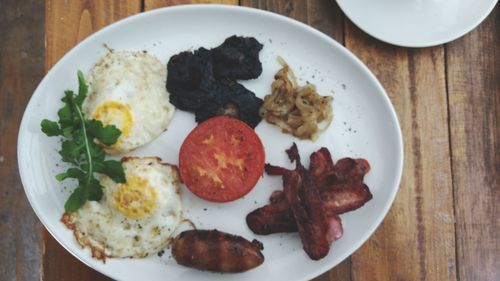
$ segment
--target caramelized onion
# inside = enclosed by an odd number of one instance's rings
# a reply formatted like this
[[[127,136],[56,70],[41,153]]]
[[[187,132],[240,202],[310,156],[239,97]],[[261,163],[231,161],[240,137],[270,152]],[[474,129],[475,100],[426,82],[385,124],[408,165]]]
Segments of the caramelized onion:
[[[278,56],[278,60],[283,67],[275,74],[275,81],[271,84],[272,93],[264,97],[264,101],[259,111],[260,115],[268,122],[279,126],[283,132],[291,134],[301,139],[307,139],[316,140],[319,133],[325,130],[330,124],[333,118],[332,109],[333,96],[322,96],[317,93],[315,85],[309,83],[303,86],[298,86],[294,73],[282,58]]]

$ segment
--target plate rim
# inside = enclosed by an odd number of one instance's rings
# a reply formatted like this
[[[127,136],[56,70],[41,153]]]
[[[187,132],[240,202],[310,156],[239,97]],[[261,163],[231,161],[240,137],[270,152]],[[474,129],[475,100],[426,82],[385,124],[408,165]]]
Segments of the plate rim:
[[[62,242],[62,238],[57,235],[54,230],[49,228],[40,210],[36,209],[34,201],[27,189],[27,171],[23,171],[23,163],[28,160],[23,159],[22,154],[25,148],[21,145],[25,137],[24,135],[27,130],[27,110],[33,102],[33,98],[47,79],[53,75],[54,69],[60,67],[68,59],[69,55],[83,48],[99,34],[119,27],[130,22],[149,17],[154,14],[159,14],[167,12],[211,9],[216,10],[224,10],[227,12],[238,10],[255,15],[270,17],[282,21],[320,37],[345,54],[355,64],[362,69],[380,92],[380,96],[389,110],[389,115],[395,122],[396,139],[395,140],[399,156],[397,160],[396,166],[394,186],[387,201],[381,212],[374,221],[371,227],[361,239],[351,245],[346,253],[340,257],[338,264],[327,263],[310,272],[305,275],[305,279],[309,280],[316,277],[338,265],[357,250],[372,236],[375,231],[381,224],[393,204],[400,186],[403,171],[404,157],[404,149],[403,138],[400,123],[394,107],[387,93],[380,82],[370,69],[357,57],[348,49],[329,36],[311,26],[289,17],[272,12],[255,8],[235,5],[213,4],[187,4],[160,8],[149,11],[142,12],[126,17],[104,27],[93,33],[83,40],[79,42],[63,55],[47,72],[44,77],[39,83],[26,105],[19,128],[17,144],[17,153],[18,169],[23,187],[23,190],[29,202],[31,207],[45,228],[51,235],[64,249],[81,262],[87,266],[105,275],[114,279],[118,279],[118,276],[112,272],[106,272],[100,268],[95,267],[78,254],[72,251]]]
[[[490,4],[481,16],[475,21],[469,25],[460,32],[442,38],[442,39],[431,41],[427,41],[419,43],[418,42],[412,43],[390,39],[384,38],[378,34],[373,33],[368,31],[369,28],[366,28],[366,25],[361,25],[359,21],[354,20],[351,13],[345,7],[343,4],[345,0],[335,0],[342,11],[349,20],[357,27],[367,34],[374,38],[383,42],[397,46],[403,47],[414,48],[423,48],[432,47],[440,45],[449,43],[462,37],[466,35],[472,31],[480,25],[491,13],[497,4],[499,0],[491,0]]]

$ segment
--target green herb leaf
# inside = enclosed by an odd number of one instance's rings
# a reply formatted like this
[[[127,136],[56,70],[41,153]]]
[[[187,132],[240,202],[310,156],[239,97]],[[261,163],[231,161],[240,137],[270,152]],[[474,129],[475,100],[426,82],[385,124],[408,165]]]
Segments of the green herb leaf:
[[[65,162],[77,164],[80,160],[80,156],[85,148],[84,144],[80,144],[72,140],[66,140],[62,142],[62,149],[58,152],[61,156],[63,161]]]
[[[56,122],[45,119],[41,121],[41,129],[47,136],[63,136],[63,141],[59,152],[64,162],[72,163],[75,167],[68,168],[66,172],[56,175],[56,179],[60,181],[70,178],[77,179],[79,183],[78,187],[72,193],[65,204],[65,210],[68,212],[74,212],[84,205],[87,200],[99,201],[103,195],[102,187],[94,175],[94,173],[101,173],[105,174],[115,181],[121,183],[125,182],[125,177],[123,168],[120,162],[113,160],[109,160],[105,161],[105,154],[98,143],[106,145],[111,145],[115,143],[122,132],[113,125],[103,126],[102,121],[92,120],[86,120],[82,111],[82,106],[87,94],[88,90],[82,71],[78,71],[79,90],[77,95],[72,91],[68,90],[64,92],[64,96],[61,100],[65,105],[58,111],[59,121]]]
[[[87,200],[88,196],[88,192],[87,192],[85,187],[81,186],[80,186],[75,189],[66,202],[64,206],[66,212],[73,212],[77,211],[80,207],[84,205],[84,204]]]
[[[97,201],[98,201],[102,198],[103,192],[102,187],[99,182],[94,178],[92,178],[88,186],[88,200]]]
[[[79,179],[80,181],[84,179],[85,175],[83,171],[77,168],[70,168],[65,172],[61,173],[55,176],[58,181],[62,181],[68,178],[70,178]]]
[[[102,143],[106,145],[110,145],[115,144],[121,134],[121,132],[116,126],[112,125],[103,126],[102,122],[98,120],[90,120],[87,122],[88,126],[88,132],[96,138]]]
[[[105,157],[105,153],[104,153],[99,145],[93,142],[90,142],[88,146],[89,151],[92,158],[93,162],[100,162],[104,161]]]
[[[72,128],[74,124],[73,117],[73,113],[71,107],[67,104],[61,108],[58,112],[59,119],[59,123],[62,129],[63,128]]]
[[[125,175],[121,162],[113,160],[108,160],[103,162],[104,164],[103,173],[107,175],[109,177],[114,181],[118,183],[124,183],[126,182]]]
[[[77,73],[79,85],[79,89],[78,94],[75,99],[75,102],[77,106],[82,107],[84,101],[86,97],[88,91],[88,87],[86,84],[85,79],[83,73],[79,70]]]
[[[74,129],[73,127],[64,127],[62,130],[62,135],[66,138],[71,138],[73,133]]]
[[[52,121],[45,119],[41,121],[41,129],[43,133],[50,137],[51,136],[57,136],[62,134],[62,131],[59,126],[57,122]]]

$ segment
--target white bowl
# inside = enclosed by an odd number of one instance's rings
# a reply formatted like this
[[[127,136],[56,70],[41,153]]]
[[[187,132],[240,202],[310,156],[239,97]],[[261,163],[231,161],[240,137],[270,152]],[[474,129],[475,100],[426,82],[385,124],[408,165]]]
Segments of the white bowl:
[[[481,23],[493,9],[498,0],[372,0],[368,1],[362,0],[337,0],[340,7],[353,23],[370,35],[380,40],[391,44],[408,47],[424,47],[433,46],[449,42],[458,38],[469,32]]]

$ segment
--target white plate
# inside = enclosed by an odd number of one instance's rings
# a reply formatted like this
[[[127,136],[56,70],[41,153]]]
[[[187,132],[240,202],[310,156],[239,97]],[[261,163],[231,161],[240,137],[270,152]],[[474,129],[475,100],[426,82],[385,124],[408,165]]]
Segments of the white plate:
[[[328,270],[350,255],[367,240],[385,216],[396,194],[401,176],[403,156],[401,133],[395,112],[383,88],[371,72],[351,53],[327,36],[301,23],[275,14],[254,9],[226,6],[193,5],[162,9],[133,16],[104,28],[79,44],[63,57],[49,72],[37,88],[28,105],[21,124],[18,145],[19,169],[26,194],[34,210],[49,232],[72,254],[91,267],[113,278],[123,280],[243,280],[304,280],[312,278]],[[75,241],[71,233],[60,221],[64,203],[71,189],[68,183],[60,185],[53,177],[62,170],[57,152],[61,143],[40,133],[40,121],[44,118],[55,119],[64,89],[77,89],[76,73],[79,68],[86,73],[105,52],[104,43],[115,49],[147,50],[166,63],[170,56],[184,50],[201,46],[210,47],[218,45],[227,37],[234,34],[256,37],[265,46],[261,54],[263,73],[258,79],[246,82],[246,86],[262,97],[269,92],[274,73],[280,68],[275,58],[280,55],[287,60],[303,84],[307,80],[316,84],[320,93],[334,96],[334,123],[316,142],[302,141],[281,133],[276,127],[263,122],[255,129],[265,145],[267,162],[289,166],[284,150],[296,141],[305,160],[311,152],[323,146],[329,147],[336,159],[346,156],[365,157],[374,168],[365,179],[375,197],[361,209],[342,215],[345,233],[342,239],[334,243],[329,256],[319,261],[311,261],[303,251],[297,234],[256,236],[247,227],[244,218],[248,212],[267,203],[272,191],[281,186],[280,177],[265,176],[247,196],[232,203],[220,204],[206,202],[193,196],[184,186],[182,192],[185,215],[201,228],[217,229],[244,236],[248,239],[257,238],[264,243],[265,264],[246,273],[235,275],[203,272],[177,265],[171,257],[168,249],[161,258],[155,255],[144,259],[108,259],[106,264],[91,258],[89,250],[82,250]],[[177,111],[170,129],[153,142],[130,154],[146,156],[155,155],[170,163],[178,163],[178,150],[183,140],[195,125],[193,114]]]
[[[498,0],[369,0],[337,0],[340,7],[350,20],[365,32],[378,39],[391,44],[408,47],[424,47],[433,46],[449,42],[456,39],[469,32],[481,23],[493,9]]]

